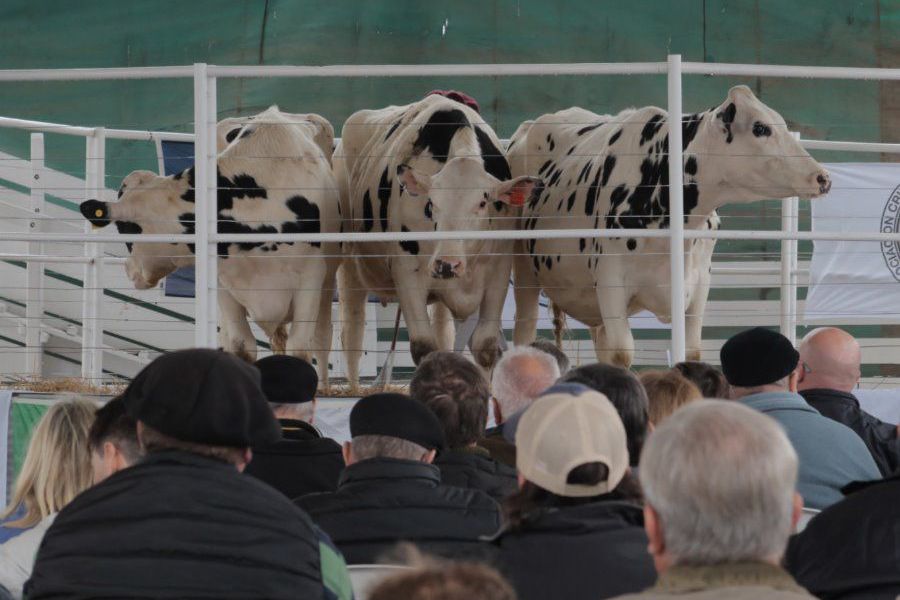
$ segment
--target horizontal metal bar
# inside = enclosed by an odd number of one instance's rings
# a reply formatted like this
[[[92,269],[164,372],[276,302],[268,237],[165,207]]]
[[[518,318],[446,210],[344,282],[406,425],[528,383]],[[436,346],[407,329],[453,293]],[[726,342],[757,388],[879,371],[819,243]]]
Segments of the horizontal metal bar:
[[[105,134],[107,138],[130,140],[154,141],[158,139],[165,141],[171,141],[194,142],[194,134],[190,133],[138,130],[116,129],[106,129]]]
[[[715,275],[746,275],[750,274],[761,275],[780,275],[782,270],[778,267],[716,267],[715,262],[711,268],[711,273]],[[799,275],[804,275],[809,274],[810,269],[798,269],[792,273]]]
[[[900,69],[894,68],[825,67],[818,66],[750,64],[683,62],[682,67],[683,74],[723,75],[765,77],[784,77],[808,79],[890,80],[900,80]]]
[[[631,63],[588,63],[484,64],[348,65],[306,66],[272,65],[242,66],[219,66],[209,65],[207,71],[210,76],[225,78],[230,77],[258,78],[263,77],[394,77],[429,76],[443,77],[456,76],[503,76],[610,75],[661,74],[666,72],[667,62]]]
[[[809,150],[825,150],[859,152],[894,153],[900,154],[900,143],[855,142],[849,141],[838,141],[812,140],[802,139],[800,141],[802,146]]]
[[[210,243],[305,242],[381,242],[467,240],[504,240],[598,238],[645,238],[668,239],[671,233],[665,229],[559,229],[551,230],[449,231],[344,233],[292,234],[220,234],[210,235]],[[685,239],[770,240],[805,240],[893,242],[900,241],[900,233],[862,232],[818,232],[804,231],[794,232],[727,230],[684,230]],[[0,232],[0,241],[92,242],[97,243],[141,242],[148,243],[195,243],[195,236],[190,234],[83,234]]]
[[[55,256],[26,254],[0,253],[0,260],[4,260],[24,262],[55,263],[89,264],[94,261],[94,257],[82,256]],[[128,259],[125,257],[101,256],[96,259],[107,264],[124,264]]]
[[[161,66],[159,67],[131,67],[95,68],[34,69],[0,70],[0,81],[16,81],[20,82],[94,80],[156,79],[167,78],[193,78],[193,66]]]
[[[94,132],[93,128],[68,125],[39,121],[14,118],[4,117],[0,117],[0,127],[7,128],[27,129],[25,130],[80,136],[91,136]]]

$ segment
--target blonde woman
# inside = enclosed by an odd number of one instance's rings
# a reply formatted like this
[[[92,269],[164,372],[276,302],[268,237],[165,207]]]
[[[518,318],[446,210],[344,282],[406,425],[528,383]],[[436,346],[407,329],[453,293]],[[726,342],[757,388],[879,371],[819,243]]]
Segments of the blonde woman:
[[[694,383],[685,377],[678,370],[672,369],[667,371],[657,370],[644,371],[640,373],[639,378],[647,393],[648,401],[648,412],[650,422],[655,428],[679,408],[686,404],[703,398],[702,392]]]
[[[5,585],[15,597],[20,597],[23,585],[30,574],[36,552],[44,533],[57,513],[76,496],[91,485],[92,479],[91,459],[88,447],[88,433],[97,409],[95,404],[86,400],[72,400],[52,405],[38,423],[33,432],[22,469],[17,480],[12,500],[2,515],[4,532],[9,539],[0,546],[0,584]]]

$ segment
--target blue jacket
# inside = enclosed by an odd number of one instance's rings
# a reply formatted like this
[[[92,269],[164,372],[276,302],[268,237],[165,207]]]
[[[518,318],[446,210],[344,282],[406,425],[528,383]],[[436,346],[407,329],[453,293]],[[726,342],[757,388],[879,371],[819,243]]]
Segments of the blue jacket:
[[[882,478],[880,472],[862,439],[849,428],[823,416],[808,404],[799,394],[788,392],[765,392],[744,397],[738,401],[775,419],[785,430],[799,458],[798,492],[802,495],[806,508],[822,509],[843,499],[841,488],[852,481],[868,481]]]

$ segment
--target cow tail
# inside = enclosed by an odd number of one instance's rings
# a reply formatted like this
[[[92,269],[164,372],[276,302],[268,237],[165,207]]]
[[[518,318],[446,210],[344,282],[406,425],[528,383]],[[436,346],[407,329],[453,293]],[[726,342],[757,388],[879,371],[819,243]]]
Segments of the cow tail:
[[[562,349],[562,345],[563,331],[566,325],[566,315],[556,303],[549,301],[548,306],[553,315],[552,320],[554,328],[554,336],[555,342],[558,348]]]

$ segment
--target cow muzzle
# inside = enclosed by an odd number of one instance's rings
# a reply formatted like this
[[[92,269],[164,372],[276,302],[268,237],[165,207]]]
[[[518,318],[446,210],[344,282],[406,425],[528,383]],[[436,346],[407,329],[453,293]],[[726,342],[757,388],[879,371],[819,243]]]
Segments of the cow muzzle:
[[[826,171],[822,171],[816,175],[815,180],[817,187],[818,185],[819,195],[823,195],[828,193],[831,188],[831,182],[830,175]]]
[[[460,277],[464,274],[465,268],[463,261],[456,259],[439,259],[434,260],[432,271],[432,277],[442,279],[448,279]]]

